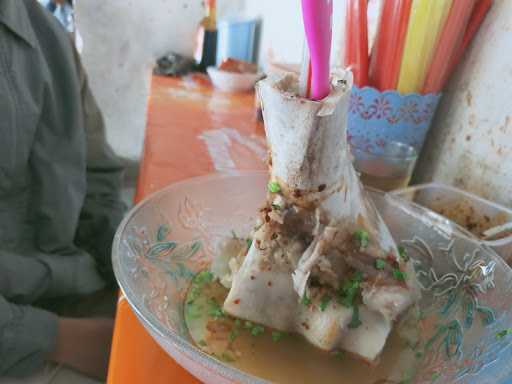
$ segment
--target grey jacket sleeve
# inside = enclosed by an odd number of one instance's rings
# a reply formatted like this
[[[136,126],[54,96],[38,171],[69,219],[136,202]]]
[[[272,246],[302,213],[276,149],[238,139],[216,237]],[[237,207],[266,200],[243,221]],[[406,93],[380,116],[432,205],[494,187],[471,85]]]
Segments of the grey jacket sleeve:
[[[0,376],[5,375],[12,377],[20,377],[25,376],[43,365],[46,357],[55,347],[57,336],[57,316],[51,313],[32,307],[12,304],[7,301],[0,295]]]
[[[13,377],[24,376],[41,367],[48,353],[54,349],[57,336],[57,316],[49,312],[27,305],[39,299],[74,294],[82,294],[101,288],[104,284],[96,272],[94,263],[88,255],[84,254],[73,257],[45,254],[35,251],[18,254],[10,251],[0,250],[0,377],[5,375]]]

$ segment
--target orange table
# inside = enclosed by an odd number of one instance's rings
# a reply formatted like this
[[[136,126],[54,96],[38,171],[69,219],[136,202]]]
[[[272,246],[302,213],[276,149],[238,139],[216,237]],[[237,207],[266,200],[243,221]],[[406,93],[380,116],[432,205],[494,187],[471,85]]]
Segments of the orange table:
[[[231,94],[214,91],[209,84],[189,78],[183,79],[166,78],[154,76],[152,82],[145,142],[136,194],[137,201],[171,183],[180,180],[217,171],[227,171],[235,169],[264,169],[265,146],[263,137],[264,133],[262,124],[257,121],[254,104],[254,94]],[[108,378],[108,384],[174,384],[198,383],[199,382],[178,365],[159,347],[138,321],[126,301],[121,297],[118,305]]]

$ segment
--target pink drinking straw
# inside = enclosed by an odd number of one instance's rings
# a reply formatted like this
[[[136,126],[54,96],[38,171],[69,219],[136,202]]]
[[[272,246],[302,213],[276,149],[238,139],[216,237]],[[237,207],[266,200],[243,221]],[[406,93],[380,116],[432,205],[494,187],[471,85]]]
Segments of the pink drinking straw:
[[[346,5],[345,36],[346,41],[345,50],[345,56],[344,65],[352,70],[354,78],[354,82],[359,88],[368,85],[368,64],[369,60],[368,53],[368,35],[367,12],[367,0],[347,0]]]
[[[321,100],[330,94],[330,61],[332,37],[332,19],[333,5],[332,0],[302,0],[302,10],[307,43],[310,57],[311,77],[311,100]]]
[[[457,48],[462,44],[463,37],[476,0],[455,0],[453,2],[446,21],[436,46],[432,61],[428,70],[425,82],[422,91],[423,94],[432,93],[437,93],[441,91],[449,74],[451,59],[456,53]]]
[[[456,66],[457,66],[469,44],[472,40],[480,27],[487,13],[492,6],[493,0],[477,0],[468,23],[462,42],[453,56],[449,66],[448,77],[452,74]]]
[[[382,91],[396,89],[405,41],[412,1],[413,0],[398,0],[390,1],[388,0],[383,3],[379,21],[378,29],[376,38],[370,61],[369,76],[370,85]]]

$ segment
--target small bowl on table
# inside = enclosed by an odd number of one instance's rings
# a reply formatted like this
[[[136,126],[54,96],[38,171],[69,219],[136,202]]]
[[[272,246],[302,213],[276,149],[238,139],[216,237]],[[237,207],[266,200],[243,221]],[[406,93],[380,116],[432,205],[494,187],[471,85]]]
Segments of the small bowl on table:
[[[255,83],[263,77],[263,73],[257,71],[257,65],[234,59],[227,59],[218,67],[208,67],[207,72],[214,86],[222,91],[231,92],[246,92],[254,89]]]

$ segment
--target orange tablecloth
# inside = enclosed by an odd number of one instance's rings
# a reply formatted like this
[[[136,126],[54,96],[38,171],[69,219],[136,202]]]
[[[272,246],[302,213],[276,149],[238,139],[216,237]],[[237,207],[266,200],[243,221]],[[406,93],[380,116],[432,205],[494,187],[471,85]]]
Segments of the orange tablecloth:
[[[254,103],[254,94],[231,94],[214,91],[209,85],[190,79],[175,79],[154,76],[152,82],[144,149],[140,170],[136,194],[137,201],[171,183],[180,180],[217,171],[227,171],[231,169],[263,169],[265,149],[263,138],[263,127],[256,119]],[[108,384],[175,384],[199,383],[199,382],[178,365],[159,347],[138,321],[126,301],[121,297],[118,305],[108,378]]]

